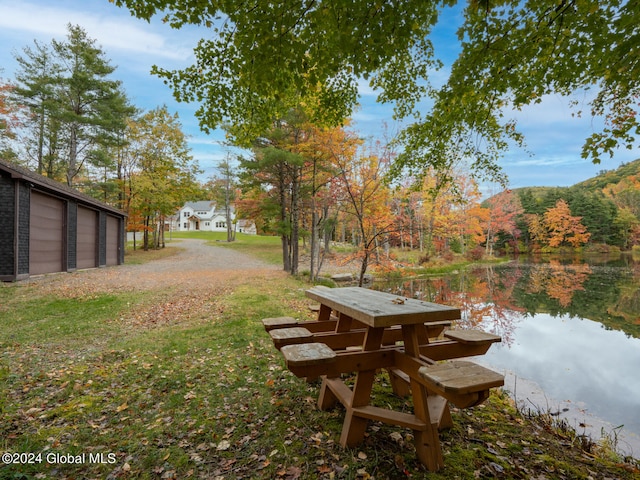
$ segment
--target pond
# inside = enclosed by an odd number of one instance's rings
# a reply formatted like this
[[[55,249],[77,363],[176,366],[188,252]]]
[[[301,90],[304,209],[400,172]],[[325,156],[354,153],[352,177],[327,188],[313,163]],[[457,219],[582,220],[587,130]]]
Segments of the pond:
[[[616,259],[519,259],[497,266],[475,267],[446,276],[379,281],[372,287],[396,294],[460,307],[463,312],[461,323],[463,328],[479,328],[502,336],[502,343],[493,345],[486,355],[475,360],[505,374],[505,386],[521,408],[551,413],[574,428],[578,434],[586,434],[597,440],[604,436],[614,441],[618,452],[640,457],[640,296],[640,263],[623,255]]]

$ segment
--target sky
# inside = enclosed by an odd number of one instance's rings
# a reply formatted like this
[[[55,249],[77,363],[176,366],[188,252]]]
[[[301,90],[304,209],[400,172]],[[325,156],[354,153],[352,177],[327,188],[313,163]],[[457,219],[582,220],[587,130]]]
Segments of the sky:
[[[34,40],[49,45],[52,39],[66,40],[68,24],[79,25],[103,50],[113,66],[117,67],[113,77],[120,80],[132,104],[146,111],[166,105],[170,113],[178,113],[193,156],[203,171],[201,180],[205,181],[216,173],[215,167],[230,151],[221,145],[225,135],[219,130],[208,135],[200,130],[194,114],[198,105],[175,102],[169,87],[149,72],[154,64],[166,69],[180,69],[193,64],[193,48],[199,39],[211,35],[207,29],[192,27],[175,31],[156,18],[149,22],[132,17],[127,9],[117,7],[106,0],[0,0],[0,78],[6,81],[13,79],[16,68],[15,55],[34,45]],[[640,150],[619,150],[612,159],[606,158],[597,166],[579,156],[582,143],[599,125],[590,117],[578,119],[572,117],[568,100],[557,96],[548,96],[541,104],[527,108],[513,115],[526,138],[527,151],[515,147],[506,154],[500,163],[508,177],[510,188],[530,186],[569,186],[597,175],[598,171],[616,169],[620,164],[640,158]],[[393,120],[391,106],[376,104],[376,94],[364,82],[361,89],[360,108],[354,113],[352,127],[362,137],[375,139],[383,137],[385,129],[390,133],[396,133],[402,127]],[[453,23],[439,27],[435,45],[437,54],[441,55],[445,63],[452,60],[456,49]],[[486,193],[498,186],[484,185]],[[442,76],[446,71],[435,74]]]

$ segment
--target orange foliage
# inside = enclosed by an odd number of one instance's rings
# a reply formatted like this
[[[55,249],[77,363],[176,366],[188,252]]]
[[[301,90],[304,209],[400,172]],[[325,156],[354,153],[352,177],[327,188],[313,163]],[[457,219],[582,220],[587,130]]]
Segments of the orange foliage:
[[[548,296],[557,300],[562,307],[566,307],[570,305],[575,292],[579,290],[584,290],[583,284],[592,272],[591,268],[586,264],[580,264],[565,266],[556,261],[551,260],[548,265],[541,265],[532,270],[529,290],[532,294],[544,291]]]
[[[590,236],[585,227],[581,224],[581,217],[576,217],[571,215],[569,207],[566,201],[561,199],[556,202],[556,206],[547,210],[544,215],[544,220],[545,226],[548,232],[548,243],[550,247],[557,247],[567,243],[574,247],[577,247],[584,244],[589,240]]]

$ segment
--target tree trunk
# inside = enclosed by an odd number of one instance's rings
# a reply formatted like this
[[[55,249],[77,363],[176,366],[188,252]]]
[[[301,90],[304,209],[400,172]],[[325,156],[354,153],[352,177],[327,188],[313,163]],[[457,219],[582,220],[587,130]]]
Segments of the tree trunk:
[[[316,279],[319,272],[320,271],[316,271],[316,263],[317,257],[316,253],[318,241],[317,223],[316,202],[315,197],[312,197],[311,212],[311,224],[310,247],[310,279],[313,283]]]
[[[144,251],[148,251],[149,247],[149,225],[150,221],[148,216],[147,215],[144,219],[143,223],[144,227],[143,236],[143,249]]]
[[[370,252],[368,247],[367,246],[364,250],[363,257],[361,264],[358,282],[358,286],[362,287],[364,284],[364,280],[365,276],[368,266],[370,256]]]
[[[300,195],[300,179],[299,177],[300,171],[299,167],[293,167],[292,183],[291,204],[291,266],[290,273],[297,276],[299,263],[299,227],[300,207],[299,203]]]

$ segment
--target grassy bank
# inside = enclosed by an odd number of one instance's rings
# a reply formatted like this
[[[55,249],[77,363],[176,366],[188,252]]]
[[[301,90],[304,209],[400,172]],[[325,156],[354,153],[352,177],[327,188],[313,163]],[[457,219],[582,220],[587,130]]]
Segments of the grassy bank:
[[[365,442],[356,449],[343,449],[338,443],[344,410],[318,411],[315,406],[319,384],[308,384],[290,375],[261,325],[260,318],[287,314],[301,318],[310,316],[303,283],[281,274],[266,282],[250,277],[207,301],[208,315],[188,316],[176,311],[168,323],[153,322],[160,301],[166,302],[170,291],[108,292],[57,289],[54,295],[46,284],[0,284],[0,452],[11,453],[18,462],[0,466],[0,478],[198,478],[215,479],[418,478],[441,479],[505,478],[637,478],[637,466],[555,424],[547,416],[527,416],[515,410],[507,395],[496,393],[481,407],[453,412],[455,428],[441,433],[446,467],[436,475],[425,472],[415,459],[409,430],[371,423]],[[375,390],[375,402],[409,411],[410,403],[389,393],[388,379],[382,374]],[[246,249],[269,250],[256,244]],[[150,258],[138,252],[138,262]]]

